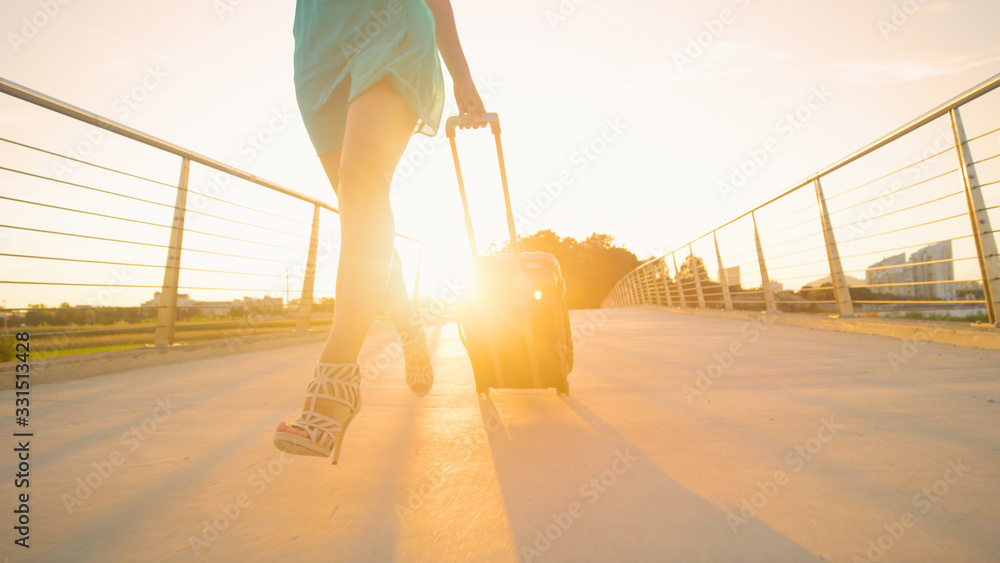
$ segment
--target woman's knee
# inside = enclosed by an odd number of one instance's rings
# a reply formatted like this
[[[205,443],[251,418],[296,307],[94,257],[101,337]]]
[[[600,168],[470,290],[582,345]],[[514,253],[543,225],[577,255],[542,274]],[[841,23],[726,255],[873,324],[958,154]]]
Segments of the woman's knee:
[[[391,181],[391,173],[371,163],[355,160],[350,160],[342,163],[339,173],[339,181],[338,200],[341,204],[350,203],[387,204],[389,200],[389,189]]]

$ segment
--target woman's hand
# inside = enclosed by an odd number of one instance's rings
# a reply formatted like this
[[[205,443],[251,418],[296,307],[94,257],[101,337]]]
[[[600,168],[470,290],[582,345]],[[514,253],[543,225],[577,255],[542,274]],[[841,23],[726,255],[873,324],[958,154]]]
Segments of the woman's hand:
[[[486,112],[484,104],[478,92],[474,82],[470,75],[463,78],[456,79],[454,83],[454,91],[459,113],[463,115],[475,116]],[[484,127],[488,124],[476,122],[458,126],[463,129]]]

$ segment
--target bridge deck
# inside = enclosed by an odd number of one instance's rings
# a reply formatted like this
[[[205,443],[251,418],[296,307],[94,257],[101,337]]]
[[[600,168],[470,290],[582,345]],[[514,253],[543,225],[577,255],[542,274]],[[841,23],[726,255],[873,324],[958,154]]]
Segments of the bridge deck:
[[[430,396],[418,400],[407,391],[389,327],[379,325],[366,342],[363,360],[389,366],[367,373],[363,410],[351,426],[338,467],[316,458],[281,457],[269,442],[276,420],[294,418],[319,343],[153,368],[32,388],[30,552],[5,541],[0,551],[16,560],[139,561],[225,560],[382,561],[496,560],[845,561],[881,556],[882,561],[994,561],[1000,558],[1000,404],[1000,352],[774,325],[676,315],[648,310],[573,311],[577,356],[570,399],[561,399],[552,391],[496,391],[486,400],[475,395],[469,362],[451,324],[429,333],[438,380]],[[15,456],[8,447],[3,466],[3,506],[14,499]],[[3,391],[1,402],[13,411],[13,391]],[[6,415],[1,428],[8,437],[17,429]]]

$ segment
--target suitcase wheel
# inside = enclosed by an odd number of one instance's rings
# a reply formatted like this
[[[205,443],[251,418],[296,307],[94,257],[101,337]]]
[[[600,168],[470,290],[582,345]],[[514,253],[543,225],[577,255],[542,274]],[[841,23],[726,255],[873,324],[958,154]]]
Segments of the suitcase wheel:
[[[488,395],[489,395],[490,391],[490,387],[488,386],[481,385],[477,384],[476,386],[476,390],[477,394]]]
[[[557,395],[569,395],[569,381],[565,381],[556,387]]]

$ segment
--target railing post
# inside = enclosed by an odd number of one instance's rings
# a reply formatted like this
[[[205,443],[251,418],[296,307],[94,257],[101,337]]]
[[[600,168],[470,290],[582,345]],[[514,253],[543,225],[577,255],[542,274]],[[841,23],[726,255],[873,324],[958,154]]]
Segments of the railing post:
[[[319,219],[320,209],[319,205],[314,205],[308,254],[302,292],[299,302],[299,314],[296,325],[296,331],[300,332],[307,331],[309,327],[314,297],[314,288],[319,232]]]
[[[751,212],[754,230],[754,235],[760,275],[766,306],[766,312],[772,313],[777,312],[775,299],[767,270],[758,229],[754,213]]]
[[[824,239],[830,268],[835,302],[836,300],[839,316],[842,318],[854,316],[853,304],[842,266],[827,206],[819,177],[815,177],[814,183],[822,224]]]
[[[642,277],[644,274],[644,269],[641,267],[633,273],[633,277],[635,285],[636,297],[636,304],[639,305],[645,303],[644,286],[644,282]]]
[[[697,266],[696,259],[693,253],[693,248],[692,244],[689,244],[689,255],[691,259],[691,265],[693,272],[699,308],[706,308],[706,304],[699,273],[697,270]]]
[[[987,208],[975,170],[974,163],[971,155],[965,146],[967,142],[963,124],[957,107],[949,112],[964,184],[964,189],[983,283],[984,295],[990,322],[999,329],[998,309],[1000,309],[1000,255],[986,208]]]
[[[679,291],[680,305],[683,309],[687,307],[687,302],[683,284],[681,280],[680,272],[677,266],[676,257],[675,253],[671,254],[675,270],[675,280]]]
[[[673,307],[673,301],[671,289],[670,285],[669,266],[668,268],[665,257],[661,259],[662,265],[661,269],[663,273],[664,284],[668,306]]]
[[[177,317],[177,302],[179,281],[180,263],[190,168],[190,159],[185,156],[182,160],[174,210],[174,214],[169,242],[169,246],[162,287],[158,304],[158,316],[154,339],[154,346],[165,347],[173,344]]]
[[[416,309],[419,304],[419,289],[421,269],[422,262],[423,244],[418,242],[418,255],[416,272],[412,300],[412,306]]]
[[[723,264],[717,238],[716,232],[713,230],[713,237],[719,270],[720,285],[722,283],[725,310],[733,310],[733,303],[729,287],[728,273]]]
[[[663,304],[661,289],[666,287],[665,282],[666,277],[665,270],[663,266],[662,259],[658,259],[654,264],[653,274],[654,280],[654,301],[657,306],[662,306]]]
[[[653,274],[652,269],[648,266],[643,267],[642,284],[644,289],[643,294],[643,304],[650,304],[654,302],[653,295]]]

